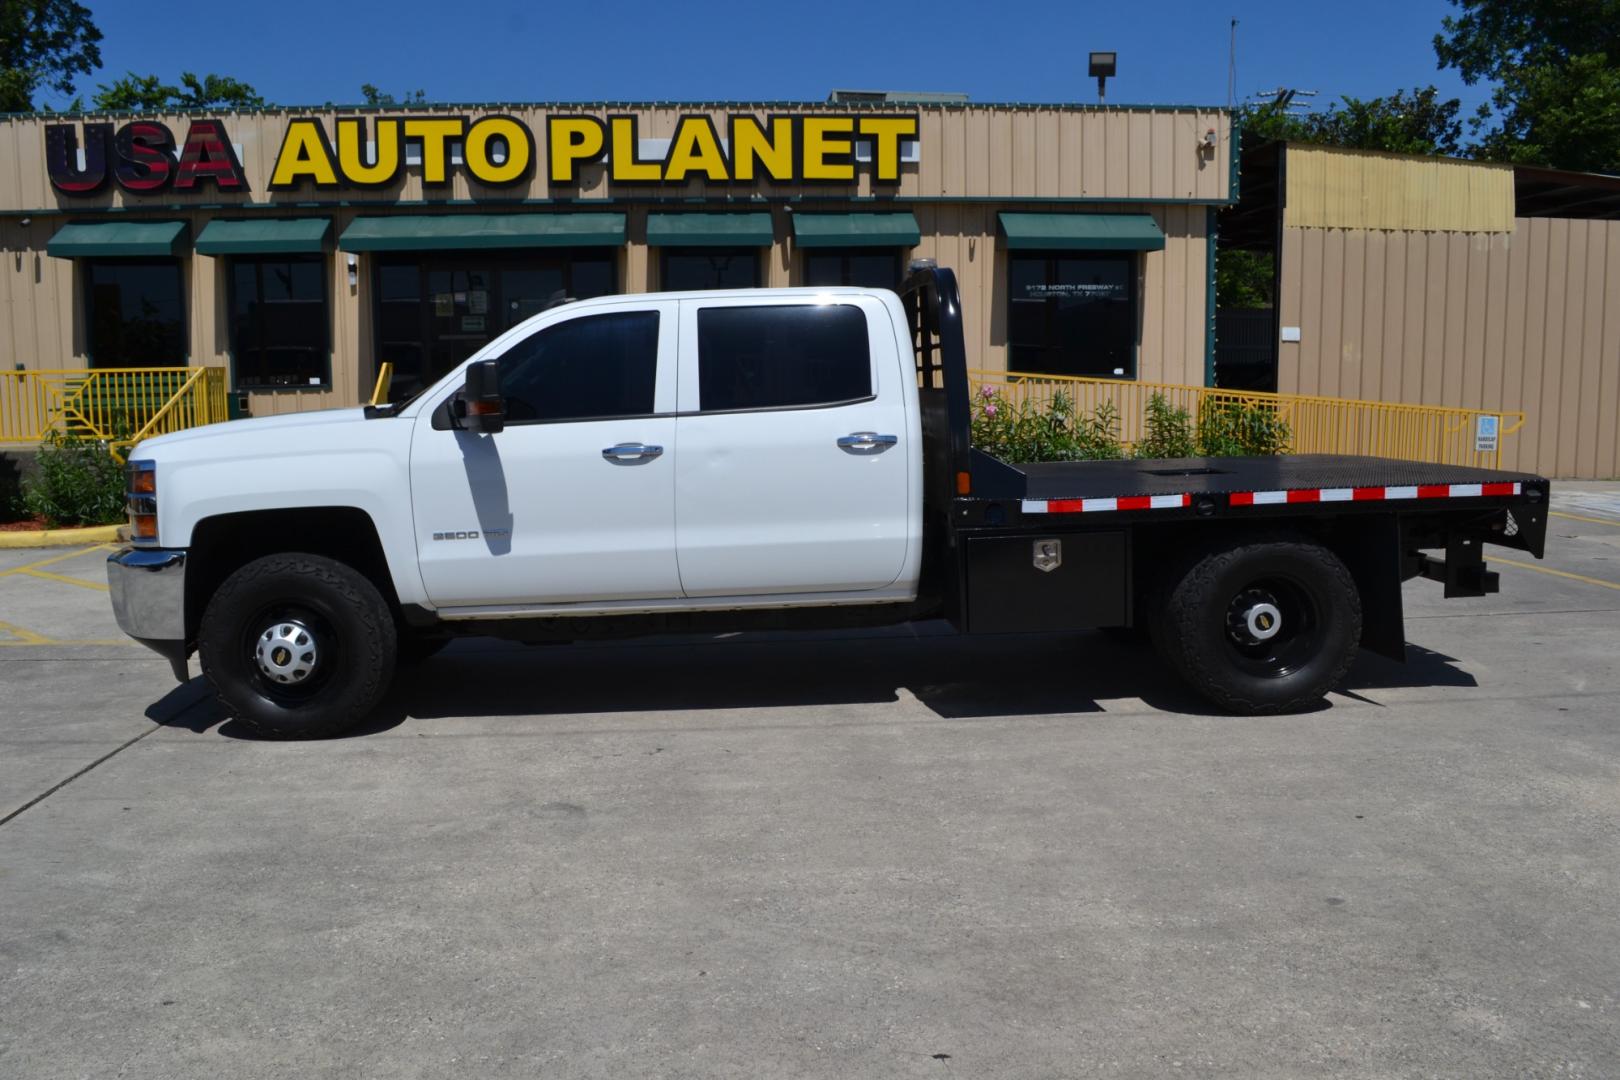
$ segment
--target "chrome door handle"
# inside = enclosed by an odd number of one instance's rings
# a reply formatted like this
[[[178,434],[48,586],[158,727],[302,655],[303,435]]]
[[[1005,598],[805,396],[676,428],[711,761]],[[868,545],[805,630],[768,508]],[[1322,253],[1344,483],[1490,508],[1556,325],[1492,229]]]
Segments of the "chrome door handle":
[[[637,443],[622,443],[602,450],[603,457],[609,461],[626,460],[649,460],[660,456],[664,451],[663,446]]]
[[[837,439],[837,446],[846,450],[875,451],[884,449],[897,443],[898,436],[891,434],[881,434],[873,432],[855,432]]]

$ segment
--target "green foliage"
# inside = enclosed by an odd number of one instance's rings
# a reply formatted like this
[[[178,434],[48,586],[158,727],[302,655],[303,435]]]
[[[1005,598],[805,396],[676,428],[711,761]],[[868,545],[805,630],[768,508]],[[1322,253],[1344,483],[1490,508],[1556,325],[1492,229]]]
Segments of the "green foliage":
[[[1057,392],[1045,410],[1026,400],[1013,405],[1002,392],[985,386],[974,404],[971,425],[971,444],[1008,462],[1117,459],[1126,456],[1119,440],[1119,416],[1112,402],[1104,402],[1089,416],[1079,415],[1070,396]]]
[[[374,84],[366,83],[360,86],[364,104],[371,106],[414,105],[425,103],[427,99],[425,90],[419,89],[406,92],[402,97],[397,98],[392,94],[384,92]]]
[[[1196,456],[1198,452],[1191,416],[1186,410],[1171,406],[1162,394],[1155,393],[1150,397],[1145,414],[1145,437],[1134,446],[1134,456],[1141,458],[1179,458]]]
[[[1216,256],[1216,308],[1263,308],[1275,306],[1275,268],[1274,253],[1267,251],[1252,251],[1218,246]]]
[[[1431,85],[1382,97],[1359,99],[1346,96],[1319,113],[1289,113],[1270,104],[1246,106],[1238,112],[1245,146],[1272,141],[1293,141],[1353,149],[1415,154],[1457,154],[1462,150],[1463,124],[1458,118],[1461,103],[1456,99],[1441,100],[1437,88]]]
[[[1199,411],[1197,440],[1198,454],[1202,456],[1261,456],[1282,454],[1288,451],[1291,435],[1290,427],[1280,416],[1275,406],[1206,398]]]
[[[1103,401],[1088,415],[1079,413],[1071,397],[1059,390],[1044,408],[1029,401],[1010,402],[1003,391],[983,386],[972,404],[971,445],[1012,464],[1064,460],[1116,460],[1128,457],[1152,459],[1204,456],[1255,456],[1287,453],[1292,431],[1273,406],[1207,399],[1201,407],[1196,425],[1186,410],[1172,406],[1162,394],[1152,394],[1145,409],[1145,438],[1129,449],[1120,440],[1120,413],[1111,401]]]
[[[1473,131],[1481,141],[1475,155],[1501,161],[1607,173],[1620,172],[1620,0],[1451,0],[1460,12],[1443,20],[1443,32],[1433,39],[1440,66],[1454,68],[1470,86],[1482,79],[1494,85],[1490,100],[1473,120]]]
[[[99,48],[102,35],[92,22],[90,10],[74,0],[3,0],[0,4],[0,112],[33,112],[35,93],[44,90],[67,96],[75,91],[75,79],[102,66]]]
[[[118,524],[125,519],[125,482],[123,466],[112,457],[104,443],[87,440],[75,435],[52,432],[42,443],[37,461],[39,476],[23,482],[21,506],[28,513],[43,516],[49,526]]]
[[[250,85],[230,77],[211,74],[200,76],[190,72],[183,72],[178,86],[163,83],[157,75],[140,76],[130,72],[109,85],[100,85],[92,100],[97,110],[148,111],[173,111],[261,107],[267,103]]]

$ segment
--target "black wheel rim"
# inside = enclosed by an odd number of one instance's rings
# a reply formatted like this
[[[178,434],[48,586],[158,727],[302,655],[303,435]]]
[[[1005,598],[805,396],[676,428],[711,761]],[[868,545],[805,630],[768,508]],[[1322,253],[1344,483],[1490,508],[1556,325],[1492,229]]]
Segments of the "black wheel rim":
[[[317,609],[307,604],[278,603],[263,606],[243,624],[241,647],[251,684],[258,694],[277,704],[292,708],[307,703],[326,688],[342,661],[341,642],[333,622]],[[275,678],[261,663],[260,646],[268,630],[279,640],[284,636],[282,631],[290,627],[305,631],[310,641],[312,657],[307,674],[290,681]]]
[[[1239,670],[1261,678],[1285,678],[1301,670],[1319,655],[1323,638],[1323,606],[1319,595],[1307,584],[1291,576],[1277,574],[1259,578],[1240,589],[1229,601],[1225,617],[1224,638],[1228,652]]]

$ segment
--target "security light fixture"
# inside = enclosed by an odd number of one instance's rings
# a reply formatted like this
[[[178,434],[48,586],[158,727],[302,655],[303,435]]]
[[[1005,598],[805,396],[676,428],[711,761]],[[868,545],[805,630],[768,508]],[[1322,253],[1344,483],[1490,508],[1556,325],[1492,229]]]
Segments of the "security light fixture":
[[[1117,53],[1112,51],[1106,52],[1090,52],[1089,57],[1089,74],[1097,79],[1099,104],[1104,100],[1106,80],[1116,74]]]

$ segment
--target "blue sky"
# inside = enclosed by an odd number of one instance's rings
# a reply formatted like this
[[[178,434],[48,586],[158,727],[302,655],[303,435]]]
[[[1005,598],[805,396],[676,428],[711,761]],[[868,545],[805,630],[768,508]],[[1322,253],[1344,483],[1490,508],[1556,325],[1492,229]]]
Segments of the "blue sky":
[[[128,70],[174,79],[182,69],[242,77],[275,104],[350,103],[368,81],[397,94],[421,87],[431,100],[465,102],[560,100],[823,99],[833,87],[961,91],[980,101],[1094,101],[1096,84],[1085,75],[1088,50],[1117,49],[1120,75],[1109,84],[1110,103],[1225,103],[1229,20],[1238,17],[1238,97],[1280,84],[1319,91],[1322,105],[1344,94],[1367,96],[1433,82],[1470,108],[1487,93],[1437,69],[1430,39],[1451,7],[1445,0],[1372,0],[1354,5],[1268,0],[1020,4],[960,2],[743,4],[604,2],[535,3],[516,0],[396,0],[385,5],[353,0],[247,2],[86,0],[104,34],[104,69],[87,82],[107,82]]]

